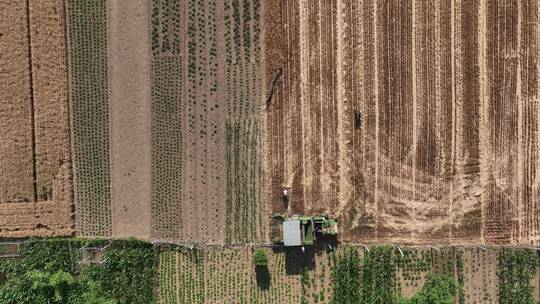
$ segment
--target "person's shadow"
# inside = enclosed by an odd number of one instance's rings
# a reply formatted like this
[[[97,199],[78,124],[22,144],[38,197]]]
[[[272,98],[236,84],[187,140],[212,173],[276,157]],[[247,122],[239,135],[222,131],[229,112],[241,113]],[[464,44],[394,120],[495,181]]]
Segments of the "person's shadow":
[[[263,290],[267,290],[270,286],[271,281],[271,277],[267,266],[258,266],[255,268],[256,276],[257,286]]]

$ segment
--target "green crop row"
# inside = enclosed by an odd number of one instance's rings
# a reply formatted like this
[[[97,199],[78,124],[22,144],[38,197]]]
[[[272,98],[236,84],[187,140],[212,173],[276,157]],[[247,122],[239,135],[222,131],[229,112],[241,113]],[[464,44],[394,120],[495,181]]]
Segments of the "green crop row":
[[[162,4],[161,24],[162,28],[161,27],[162,41],[162,51],[167,51],[170,49],[169,36],[169,10],[170,12],[169,0],[162,0],[161,4]]]
[[[430,253],[422,251],[419,255],[416,250],[410,250],[398,251],[394,246],[377,246],[361,252],[356,247],[347,247],[339,254],[333,254],[331,259],[332,285],[332,304],[350,304],[371,303],[375,304],[410,303],[420,304],[435,303],[454,304],[454,299],[460,295],[458,282],[453,277],[453,271],[436,275],[431,274],[432,266],[432,258]],[[401,297],[401,292],[398,280],[398,269],[401,269],[403,275],[410,273],[414,274],[421,273],[426,275],[426,282],[416,295],[409,300]],[[460,259],[454,255],[446,255],[442,254],[441,258],[446,260],[453,264],[453,259]]]
[[[261,52],[260,29],[260,0],[252,0],[253,11],[253,15],[252,19],[253,25],[252,32],[253,30],[253,39],[252,44],[253,50],[252,57],[250,61],[250,72],[252,77],[251,84],[251,99],[252,101],[249,106],[248,111],[255,113],[258,109],[259,102],[264,94],[259,88],[263,86],[261,76]]]
[[[172,16],[173,34],[173,39],[172,48],[174,53],[179,54],[180,52],[180,0],[172,0],[173,2],[173,8],[172,6],[173,12]]]
[[[171,265],[175,263],[169,250],[162,251],[161,255],[166,256],[161,258],[164,262],[160,264],[160,274],[170,273],[172,279],[160,279],[166,286],[160,287],[168,290],[177,289],[180,296],[178,303],[227,303],[298,303],[300,297],[299,290],[300,284],[299,275],[287,275],[285,257],[283,252],[270,254],[268,264],[269,273],[265,285],[260,280],[253,267],[251,250],[244,248],[232,250],[211,250],[203,251],[195,249],[174,251],[178,256],[178,262],[173,270]],[[160,303],[170,303],[165,297],[166,292],[160,292]],[[178,281],[178,286],[172,284]]]
[[[77,210],[77,225],[79,233],[86,236],[109,236],[111,232],[111,205],[109,147],[109,123],[108,100],[107,61],[107,28],[106,0],[87,1],[83,0],[68,0],[66,4],[67,9],[69,33],[70,79],[70,96],[72,108],[73,140],[74,148],[75,194]]]
[[[162,0],[161,3],[157,0],[152,0],[151,7],[151,42],[152,50],[155,55],[170,51],[174,54],[180,54],[180,0]]]
[[[242,21],[243,27],[242,29],[243,33],[243,41],[244,53],[246,57],[249,53],[250,55],[251,39],[251,22],[252,20],[250,3],[253,2],[250,0],[243,0],[243,6],[242,13],[243,23]]]
[[[152,0],[151,17],[151,46],[153,51],[156,51],[159,47],[160,44],[159,39],[159,9],[158,0]]]
[[[205,273],[204,269],[205,265],[204,260],[205,255],[203,251],[195,250],[189,251],[180,251],[179,268],[179,288],[180,303],[184,304],[205,304]]]
[[[232,38],[234,43],[230,44],[234,47],[234,56],[235,64],[231,66],[231,71],[233,76],[231,89],[232,91],[232,98],[229,98],[229,107],[233,109],[230,112],[235,114],[239,112],[242,113],[241,109],[243,102],[244,98],[243,94],[243,87],[242,85],[245,80],[243,76],[241,49],[240,29],[241,25],[240,18],[240,7],[239,0],[232,0],[232,17],[233,15],[232,32],[230,38]]]
[[[417,250],[407,249],[403,249],[404,256],[398,255],[396,258],[396,265],[399,270],[401,270],[401,274],[403,278],[407,283],[416,284],[416,281],[420,280],[431,268],[431,256],[428,252],[424,251],[418,252]]]
[[[195,110],[197,95],[196,91],[197,87],[196,82],[197,71],[196,50],[197,47],[195,17],[196,19],[196,8],[197,4],[196,1],[190,0],[188,3],[188,11],[189,19],[187,20],[188,26],[188,37],[186,37],[188,50],[188,64],[187,79],[188,77],[187,107],[186,111],[187,115],[187,122],[189,127],[188,131],[189,135],[185,137],[190,139],[186,144],[192,147],[190,149],[186,149],[188,151],[188,162],[195,162],[195,154],[196,138],[195,134],[196,124]],[[190,191],[189,195],[190,199],[196,195]]]
[[[159,254],[158,287],[160,303],[167,304],[177,304],[176,287],[176,255],[174,251],[165,251]]]
[[[233,0],[225,3],[225,32],[226,72],[228,108],[229,115],[241,116],[242,115],[250,115],[256,112],[260,103],[261,91],[261,79],[260,74],[261,68],[260,23],[260,1],[256,0]]]

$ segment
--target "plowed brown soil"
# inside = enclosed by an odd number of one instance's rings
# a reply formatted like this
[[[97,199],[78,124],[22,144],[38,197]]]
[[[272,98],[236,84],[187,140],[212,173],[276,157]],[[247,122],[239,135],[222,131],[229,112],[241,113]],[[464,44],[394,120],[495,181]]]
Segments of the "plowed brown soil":
[[[273,213],[286,209],[281,198],[282,188],[290,188],[290,208],[293,213],[327,213],[340,219],[342,240],[373,242],[387,241],[413,243],[526,243],[539,241],[538,167],[540,159],[538,148],[539,111],[538,106],[538,0],[525,0],[503,4],[496,1],[363,1],[345,0],[319,1],[294,0],[273,2],[265,13],[265,27],[274,29],[265,39],[266,81],[268,87],[275,71],[283,68],[284,80],[279,85],[267,114],[269,191]],[[355,111],[361,113],[361,127],[355,128]]]

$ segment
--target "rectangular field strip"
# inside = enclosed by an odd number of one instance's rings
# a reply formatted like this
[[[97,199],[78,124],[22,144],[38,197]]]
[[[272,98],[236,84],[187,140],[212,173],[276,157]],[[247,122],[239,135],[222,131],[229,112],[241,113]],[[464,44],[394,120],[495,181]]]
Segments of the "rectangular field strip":
[[[181,219],[182,151],[182,137],[181,124],[182,110],[180,97],[182,84],[181,76],[182,72],[180,56],[162,55],[154,56],[152,67],[152,208],[153,238],[175,240],[180,237]]]
[[[176,264],[176,253],[173,251],[167,251],[160,254],[159,258],[158,295],[160,300],[160,304],[177,304],[176,285],[176,275],[177,271]]]
[[[66,45],[64,11],[63,7],[64,2],[60,0],[53,0],[49,1],[32,1],[29,9],[31,24],[33,90],[34,98],[35,155],[36,171],[36,197],[38,201],[54,201],[68,204],[65,192],[70,192],[71,181],[66,179],[59,179],[63,175],[70,176],[71,159],[69,129],[69,112],[68,95]]]
[[[111,232],[111,205],[109,145],[108,83],[107,78],[107,27],[106,0],[67,0],[67,6],[69,41],[70,89],[74,163],[75,185],[75,201],[77,209],[77,215],[76,219],[79,234],[83,236],[109,236]]]
[[[262,227],[262,212],[261,208],[262,202],[261,197],[262,169],[260,155],[261,148],[260,127],[259,120],[255,119],[248,119],[228,120],[226,124],[227,160],[227,196],[226,243],[247,243],[251,241],[262,241],[264,237]]]
[[[269,259],[268,267],[270,283],[266,289],[259,287],[252,262],[252,253],[250,249],[242,248],[241,249],[199,250],[168,249],[160,252],[159,279],[159,303],[166,304],[182,303],[180,304],[229,303],[299,303],[300,297],[300,275],[287,273],[288,268],[299,268],[299,260],[287,261],[286,255],[281,252],[273,253],[269,250],[267,251]],[[324,255],[318,260],[328,266],[328,255]]]
[[[224,2],[225,20],[224,47],[226,64],[225,72],[227,107],[228,118],[225,124],[226,152],[226,200],[227,210],[225,236],[226,243],[243,243],[264,241],[266,231],[263,227],[264,207],[262,200],[262,189],[261,185],[263,180],[262,162],[262,130],[259,118],[263,95],[261,69],[260,14],[261,6],[259,0],[229,0]]]
[[[0,179],[0,203],[15,202],[32,202],[35,196],[33,181],[35,177],[33,173],[34,166],[32,132],[33,127],[30,73],[29,64],[29,36],[27,8],[24,1],[1,1],[0,6],[0,30],[2,34],[0,45],[0,51],[2,58],[2,63],[0,67],[2,78],[0,82],[0,90],[2,98],[0,105],[0,168],[1,174]]]

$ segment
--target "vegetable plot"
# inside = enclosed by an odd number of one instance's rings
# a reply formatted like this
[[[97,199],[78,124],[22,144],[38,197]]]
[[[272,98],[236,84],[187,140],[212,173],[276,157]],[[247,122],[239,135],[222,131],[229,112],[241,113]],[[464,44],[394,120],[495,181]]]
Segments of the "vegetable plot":
[[[180,98],[182,83],[181,74],[182,70],[181,59],[176,56],[154,56],[152,67],[152,212],[153,234],[155,238],[172,240],[180,238],[181,220],[182,162],[182,109]]]
[[[262,94],[260,68],[261,63],[260,38],[260,0],[197,1],[153,0],[151,12],[151,45],[153,54],[152,113],[152,159],[153,234],[156,238],[170,240],[193,240],[205,243],[240,243],[257,242],[266,240],[264,225],[265,219],[261,185],[263,173],[261,164],[262,146],[262,131],[259,109]]]
[[[78,233],[83,236],[109,236],[111,232],[111,195],[110,186],[111,182],[109,154],[109,124],[107,80],[107,57],[106,0],[89,1],[83,0],[67,0],[69,42],[70,84],[71,111],[73,131],[73,145],[75,185],[75,202],[77,213],[76,217]]]

